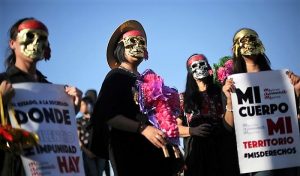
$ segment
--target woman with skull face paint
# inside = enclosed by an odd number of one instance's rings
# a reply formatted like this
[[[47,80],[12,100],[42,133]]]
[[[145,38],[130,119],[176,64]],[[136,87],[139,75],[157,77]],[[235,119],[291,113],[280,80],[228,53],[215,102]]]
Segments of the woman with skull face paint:
[[[96,102],[93,114],[91,118],[93,131],[93,136],[91,150],[99,156],[104,157],[108,155],[113,168],[114,174],[120,176],[133,176],[137,175],[150,176],[170,176],[175,174],[179,169],[174,154],[170,152],[170,157],[165,158],[161,148],[166,145],[165,133],[149,124],[146,116],[141,113],[138,105],[135,100],[136,82],[138,75],[138,66],[143,60],[148,58],[146,34],[141,24],[137,21],[133,20],[129,20],[120,25],[113,34],[109,42],[107,50],[107,57],[108,63],[112,70],[107,75],[103,83]],[[103,138],[105,141],[98,140]]]
[[[256,31],[248,28],[242,28],[235,33],[233,40],[233,61],[234,73],[244,73],[257,72],[271,70],[270,63],[268,58],[265,53],[265,49]],[[232,109],[231,92],[235,89],[233,80],[229,79],[225,81],[225,84],[222,89],[226,97],[226,112],[224,116],[225,121],[225,125],[229,131],[233,131],[234,120],[233,115]],[[266,171],[262,171],[254,173],[244,174],[242,175],[261,176],[296,176],[297,172],[295,168],[288,168],[286,169],[281,169]],[[295,89],[297,100],[299,99],[300,91],[300,77],[296,75],[289,71],[286,75],[290,78],[291,82]],[[299,109],[298,112],[299,115]]]
[[[10,37],[9,46],[11,50],[10,54],[6,60],[6,72],[0,73],[0,92],[3,99],[4,107],[13,95],[12,83],[30,82],[49,83],[46,78],[41,72],[37,70],[36,66],[37,62],[43,59],[49,60],[50,56],[50,46],[48,40],[48,30],[46,26],[41,22],[33,18],[24,18],[17,21],[10,29]],[[11,176],[25,176],[25,174],[21,160],[18,154],[11,152],[5,152],[0,149],[0,175]],[[81,91],[74,87],[67,86],[65,90],[69,95],[74,97],[75,108],[78,109],[80,104],[81,96]]]
[[[228,141],[228,139],[224,140],[227,134],[228,134],[222,125],[222,121],[223,111],[221,95],[221,88],[217,85],[213,83],[213,77],[212,70],[206,58],[203,54],[194,54],[187,59],[187,77],[186,88],[182,98],[183,98],[182,108],[184,113],[181,117],[177,119],[180,134],[184,139],[185,161],[186,166],[184,172],[186,176],[206,176],[237,175],[238,172],[236,163],[226,166],[223,164],[224,152],[228,153],[230,151],[223,148],[223,141]],[[227,157],[225,162],[229,163],[230,162]]]

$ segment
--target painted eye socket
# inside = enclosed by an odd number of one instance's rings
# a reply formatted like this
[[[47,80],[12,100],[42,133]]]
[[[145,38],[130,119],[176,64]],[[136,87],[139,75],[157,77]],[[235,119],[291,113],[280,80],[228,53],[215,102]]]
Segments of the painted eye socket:
[[[145,45],[145,41],[141,40],[139,40],[139,44],[144,45]]]
[[[27,39],[32,40],[34,40],[35,36],[35,34],[31,32],[28,32],[26,35]],[[47,41],[47,36],[43,35],[38,35],[36,34],[38,38],[39,41]]]
[[[251,36],[248,37],[249,41],[256,41],[256,37],[251,35]]]
[[[131,44],[136,44],[145,45],[145,42],[143,40],[135,38],[131,38],[130,41]]]
[[[30,32],[29,31],[26,35],[27,38],[32,40],[33,38],[34,40],[34,34]]]
[[[256,36],[250,35],[251,36],[247,36],[241,39],[241,42],[255,42],[256,40]]]
[[[206,65],[205,62],[196,62],[198,63],[194,63],[190,66],[193,68],[196,68],[201,67]]]
[[[129,41],[130,39],[130,43],[135,44],[136,43],[136,39],[134,38],[130,38]]]
[[[198,63],[195,63],[190,66],[193,68],[197,68],[198,67]]]
[[[199,64],[200,66],[204,66],[206,64],[204,62],[200,62]]]

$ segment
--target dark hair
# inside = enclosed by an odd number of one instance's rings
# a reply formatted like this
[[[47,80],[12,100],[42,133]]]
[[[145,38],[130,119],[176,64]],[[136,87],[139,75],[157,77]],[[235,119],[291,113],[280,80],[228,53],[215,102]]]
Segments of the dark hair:
[[[16,40],[18,32],[18,28],[21,23],[27,20],[32,20],[36,18],[30,17],[26,18],[24,18],[20,19],[12,25],[9,31],[9,34],[10,40]],[[16,57],[14,52],[13,49],[9,48],[9,52],[8,56],[5,60],[5,64],[4,62],[6,68],[7,68],[14,65],[16,61]]]
[[[97,91],[94,89],[90,89],[85,92],[85,96],[90,98],[93,102],[94,104],[96,102],[97,98]]]
[[[186,82],[186,86],[184,94],[184,111],[188,113],[191,113],[192,111],[196,112],[201,108],[201,104],[202,102],[198,86],[195,79],[193,77],[192,73],[188,72],[187,75]],[[202,81],[206,83],[208,87],[207,88],[207,92],[210,98],[217,95],[221,102],[221,91],[220,87],[214,84],[213,81],[213,76],[209,76],[202,79]]]
[[[119,64],[126,60],[125,55],[125,49],[124,44],[123,42],[119,42],[115,50],[114,51],[114,57],[118,59],[117,60]]]
[[[240,55],[240,51],[237,52],[239,52],[238,57],[233,56],[233,72],[236,73],[246,73],[247,71],[245,62],[241,54]],[[256,60],[255,59],[256,64],[258,64],[260,71],[264,71],[271,70],[270,64],[271,65],[270,61],[266,55],[264,54],[258,54]]]
[[[82,98],[81,101],[86,103],[87,104],[93,104],[93,100],[89,97],[86,96]]]

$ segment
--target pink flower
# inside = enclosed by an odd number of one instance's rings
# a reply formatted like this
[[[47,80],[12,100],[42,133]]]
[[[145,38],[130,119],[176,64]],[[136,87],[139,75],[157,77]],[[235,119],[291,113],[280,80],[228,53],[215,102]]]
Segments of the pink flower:
[[[148,112],[153,116],[155,120],[151,122],[157,127],[166,133],[166,135],[173,144],[179,144],[179,133],[177,125],[176,118],[180,111],[180,103],[178,91],[164,85],[162,78],[156,74],[151,70],[146,70],[141,76],[138,81],[139,92],[140,96],[139,101],[140,107],[142,112]]]
[[[217,71],[218,80],[221,82],[223,82],[226,77],[226,69],[223,67],[219,67],[219,69]]]
[[[216,80],[221,84],[223,84],[227,77],[233,73],[233,60],[228,57],[223,57],[225,58],[220,59],[220,63],[218,64],[214,64],[214,65],[216,68]]]
[[[233,60],[231,59],[227,61],[226,61],[224,65],[225,65],[225,66],[228,70],[228,71],[232,73],[233,71]]]
[[[172,113],[172,107],[171,107],[169,102],[167,101],[160,100],[157,105],[155,109],[156,113],[156,117],[159,124],[158,124],[160,128],[161,129],[165,132],[167,136],[171,138],[180,136],[179,135],[179,133],[176,120],[176,116]]]

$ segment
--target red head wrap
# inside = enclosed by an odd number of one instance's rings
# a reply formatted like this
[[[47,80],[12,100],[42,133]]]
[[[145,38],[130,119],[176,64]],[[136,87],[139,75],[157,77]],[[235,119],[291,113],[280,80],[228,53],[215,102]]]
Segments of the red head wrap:
[[[47,28],[42,22],[32,19],[33,20],[27,20],[21,23],[18,28],[18,32],[19,32],[24,29],[39,29],[44,31],[48,33],[48,29]]]
[[[145,37],[141,31],[137,30],[131,30],[123,34],[122,39],[123,39],[129,36],[140,36],[145,38]]]
[[[205,60],[207,63],[207,60],[205,56],[201,54],[197,54],[195,55],[194,55],[188,59],[187,64],[188,67],[192,66],[191,65],[194,61]]]

